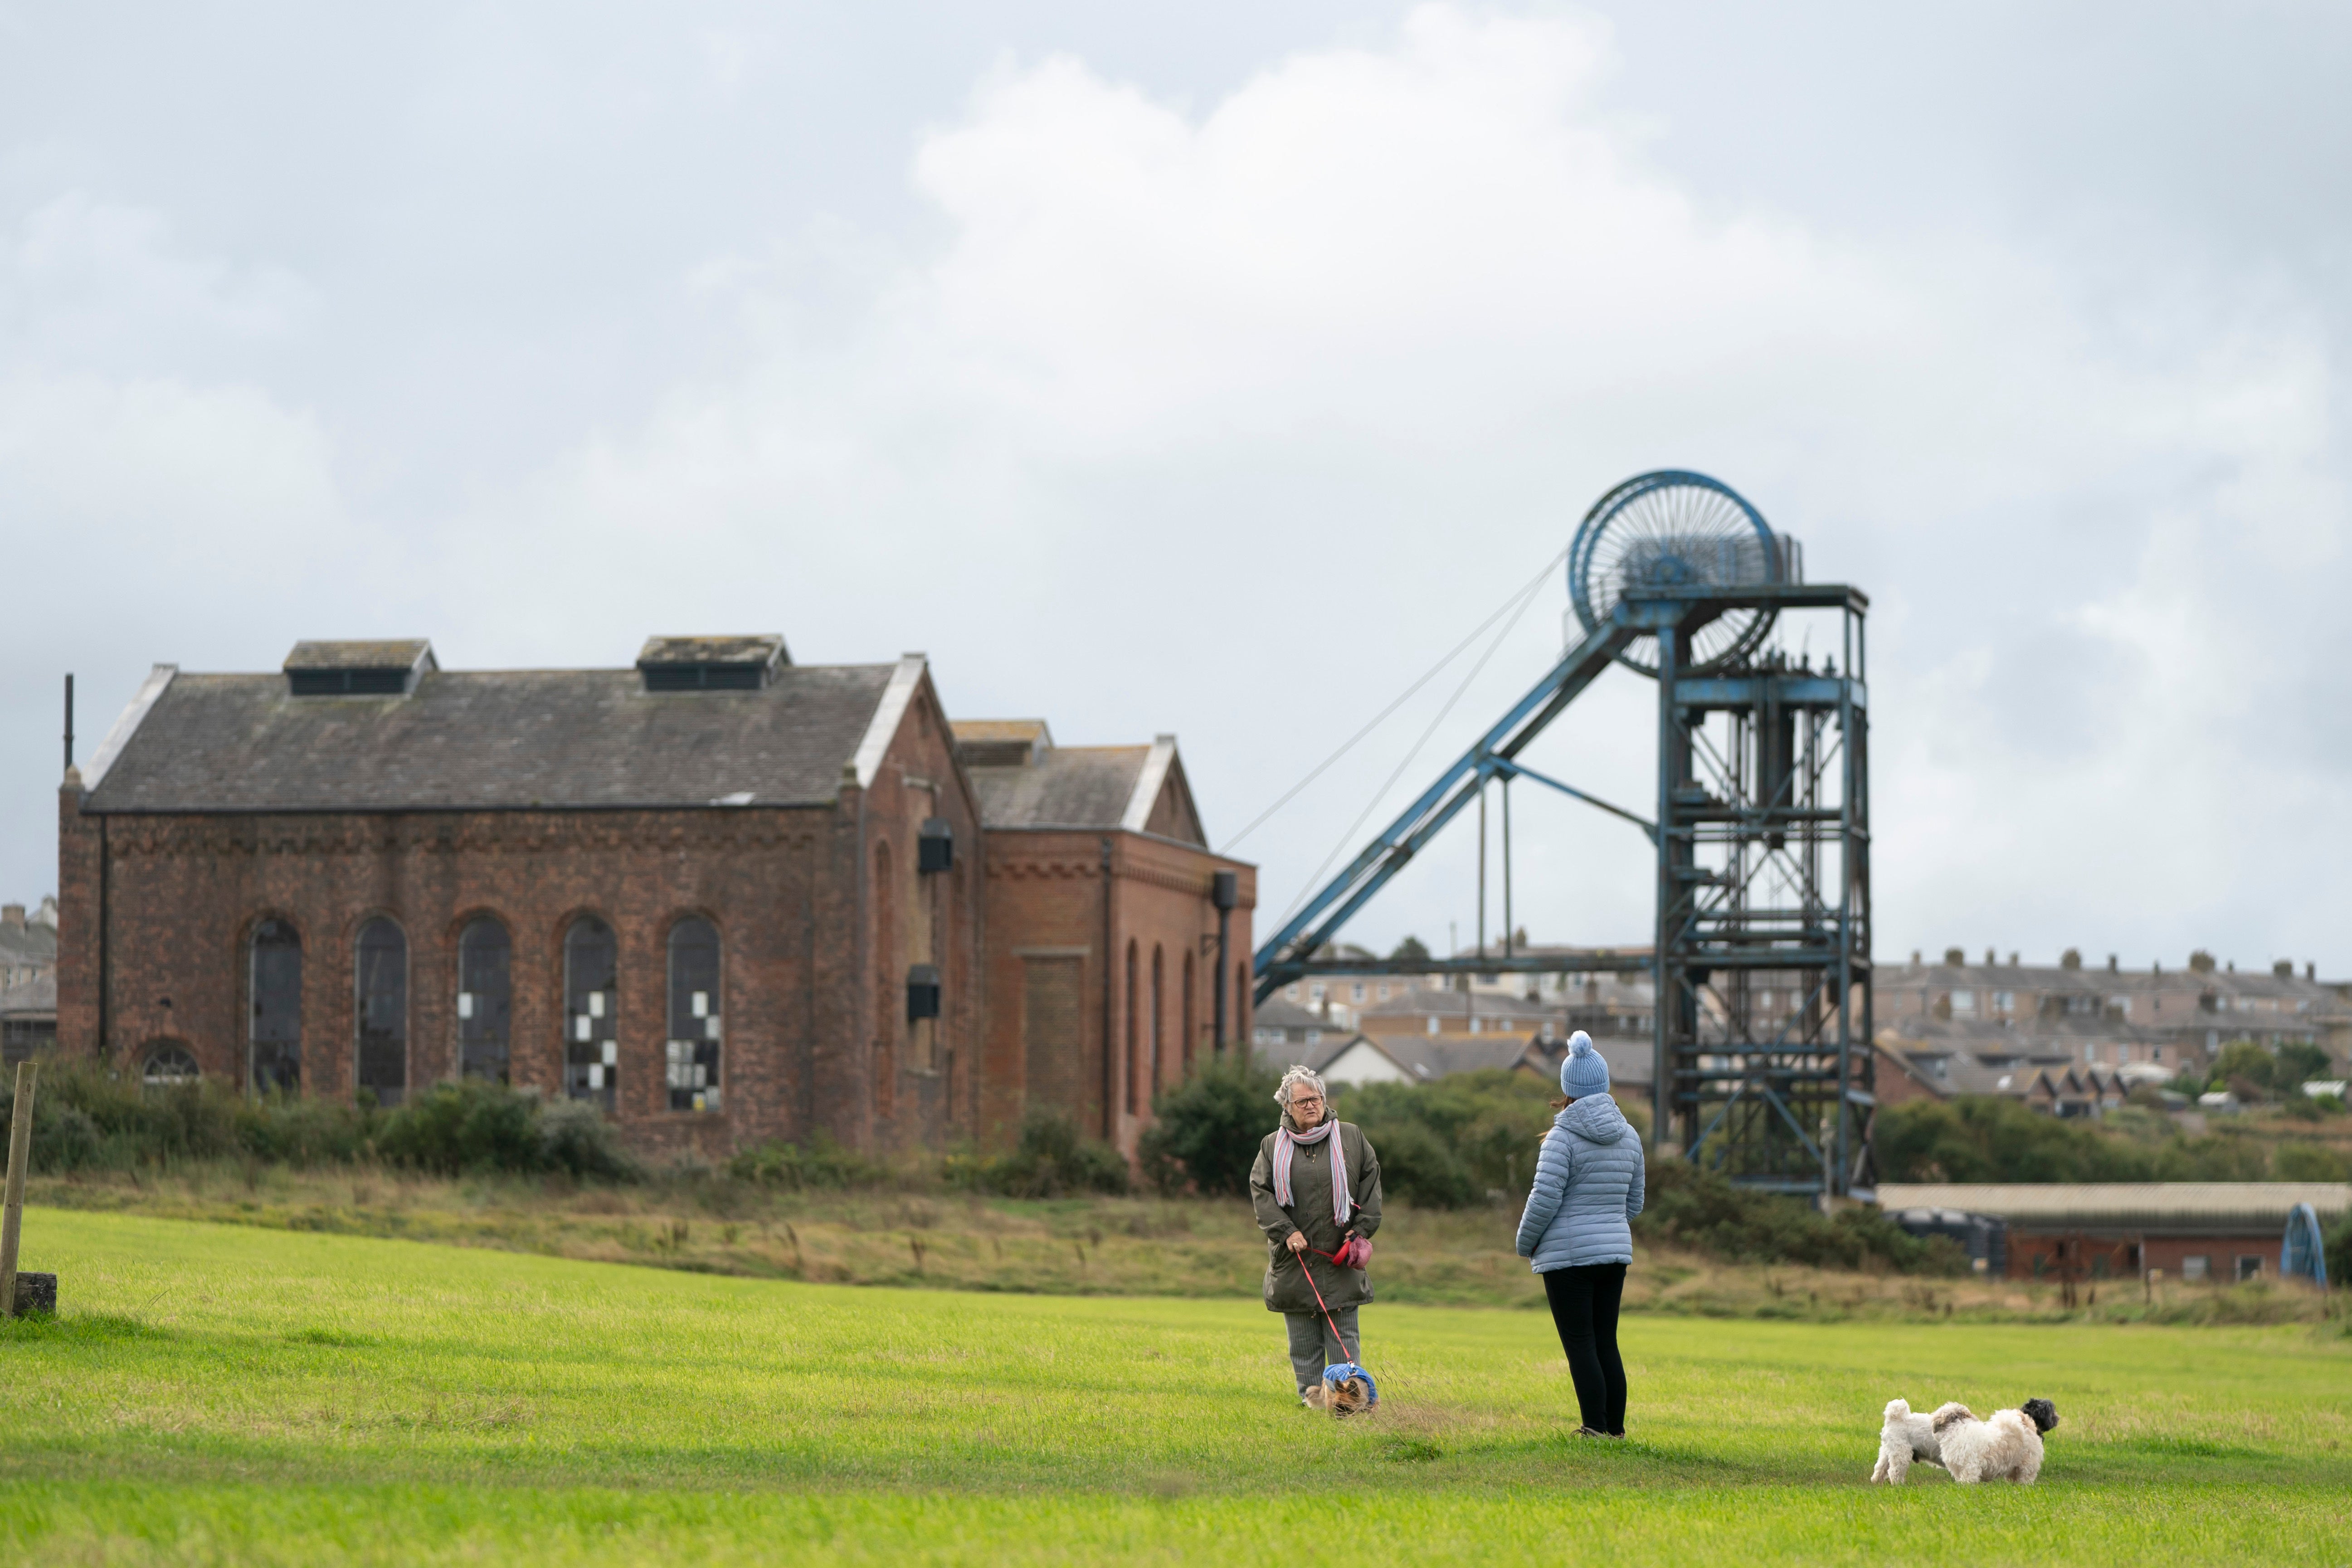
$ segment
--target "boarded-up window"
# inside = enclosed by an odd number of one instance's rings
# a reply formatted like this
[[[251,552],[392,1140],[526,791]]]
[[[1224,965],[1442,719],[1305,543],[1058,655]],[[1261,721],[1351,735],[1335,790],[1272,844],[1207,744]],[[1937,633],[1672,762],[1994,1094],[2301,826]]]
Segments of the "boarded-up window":
[[[1023,1031],[1025,1082],[1029,1105],[1065,1111],[1084,1123],[1088,1085],[1082,1060],[1081,960],[1075,956],[1040,956],[1024,958]]]
[[[459,990],[457,997],[460,1069],[463,1077],[503,1083],[509,1081],[509,1054],[511,942],[507,929],[495,919],[478,916],[462,930],[459,943]]]
[[[569,1099],[600,1101],[608,1115],[616,1111],[617,1101],[617,941],[612,927],[592,915],[572,923],[565,941],[566,985],[565,1089]]]
[[[250,1029],[249,1086],[254,1094],[297,1093],[300,1088],[302,952],[299,936],[289,923],[271,918],[257,924],[250,942],[250,986],[252,1015]]]
[[[404,935],[398,925],[386,917],[371,919],[359,932],[355,953],[356,1087],[373,1094],[380,1106],[395,1107],[403,1101],[407,1076],[407,953]]]

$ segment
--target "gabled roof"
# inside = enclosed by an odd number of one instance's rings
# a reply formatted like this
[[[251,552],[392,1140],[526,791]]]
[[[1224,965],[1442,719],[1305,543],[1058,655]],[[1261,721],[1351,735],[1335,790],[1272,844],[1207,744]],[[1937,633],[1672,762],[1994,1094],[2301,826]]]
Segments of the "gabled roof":
[[[54,1017],[58,1005],[58,980],[53,970],[31,980],[0,991],[0,1017],[33,1016],[37,1017]]]
[[[635,669],[423,673],[408,697],[289,697],[283,675],[190,674],[160,665],[95,762],[84,809],[99,813],[428,810],[822,804],[836,799],[845,769],[874,749],[869,731],[894,720],[923,672],[919,660],[893,665],[778,668],[764,689],[648,694]]]
[[[1066,828],[1142,832],[1208,847],[1171,736],[1160,736],[1150,746],[1062,747],[1034,743],[1042,737],[1042,721],[995,721],[960,722],[956,731],[966,770],[979,799],[983,825],[992,828]],[[1039,736],[1024,742],[1020,736],[988,731],[1026,722],[1036,722]],[[1028,745],[1030,760],[992,764],[992,759],[1019,751],[1003,749],[1009,741]]]

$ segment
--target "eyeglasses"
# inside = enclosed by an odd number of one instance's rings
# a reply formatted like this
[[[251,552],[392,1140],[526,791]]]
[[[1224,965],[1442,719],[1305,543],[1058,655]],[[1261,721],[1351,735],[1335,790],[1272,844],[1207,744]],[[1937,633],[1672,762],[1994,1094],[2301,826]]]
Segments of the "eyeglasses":
[[[1294,1097],[1290,1102],[1293,1109],[1321,1105],[1323,1101],[1320,1097],[1310,1095]]]

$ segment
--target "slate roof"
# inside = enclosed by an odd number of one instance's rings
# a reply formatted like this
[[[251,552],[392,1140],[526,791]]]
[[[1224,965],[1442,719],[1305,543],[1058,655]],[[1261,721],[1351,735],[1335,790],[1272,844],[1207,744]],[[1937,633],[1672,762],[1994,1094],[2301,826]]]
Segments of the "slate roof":
[[[0,924],[0,966],[46,966],[56,963],[58,936],[55,927],[37,921],[29,921],[21,927]]]
[[[409,697],[290,697],[283,675],[173,674],[83,803],[97,813],[343,811],[825,804],[837,797],[844,769],[855,757],[898,666],[781,667],[765,689],[648,694],[635,669],[425,673]]]
[[[58,1004],[58,983],[55,972],[51,971],[22,984],[0,991],[0,1017],[32,1017],[55,1018]]]
[[[1121,826],[1152,748],[1149,745],[1108,747],[1057,747],[1024,765],[965,767],[980,801],[982,822],[988,827],[1069,827],[1112,829]]]

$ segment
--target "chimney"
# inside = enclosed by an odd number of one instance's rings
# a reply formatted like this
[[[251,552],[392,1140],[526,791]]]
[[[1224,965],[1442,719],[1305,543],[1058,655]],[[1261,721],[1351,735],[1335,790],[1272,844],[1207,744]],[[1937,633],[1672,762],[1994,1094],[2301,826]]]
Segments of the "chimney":
[[[2274,962],[2273,972],[2275,977],[2284,980],[2292,980],[2294,976],[2294,965],[2292,960],[2280,960]]]
[[[2119,960],[2118,955],[2112,953],[2108,956],[2107,969],[2110,973],[2119,973]]]
[[[1944,963],[1950,967],[1963,967],[1966,962],[1964,950],[1956,947],[1947,949],[1944,957]]]
[[[22,931],[26,927],[26,907],[20,903],[0,904],[0,929]]]
[[[1990,947],[1986,950],[1985,963],[1986,967],[1991,967],[1997,964],[1998,960],[1996,951]]]
[[[2082,966],[2082,958],[2078,949],[2069,948],[2062,953],[2060,963],[2063,969],[2078,972]]]
[[[2305,976],[2307,981],[2315,982],[2315,963],[2306,963]]]

